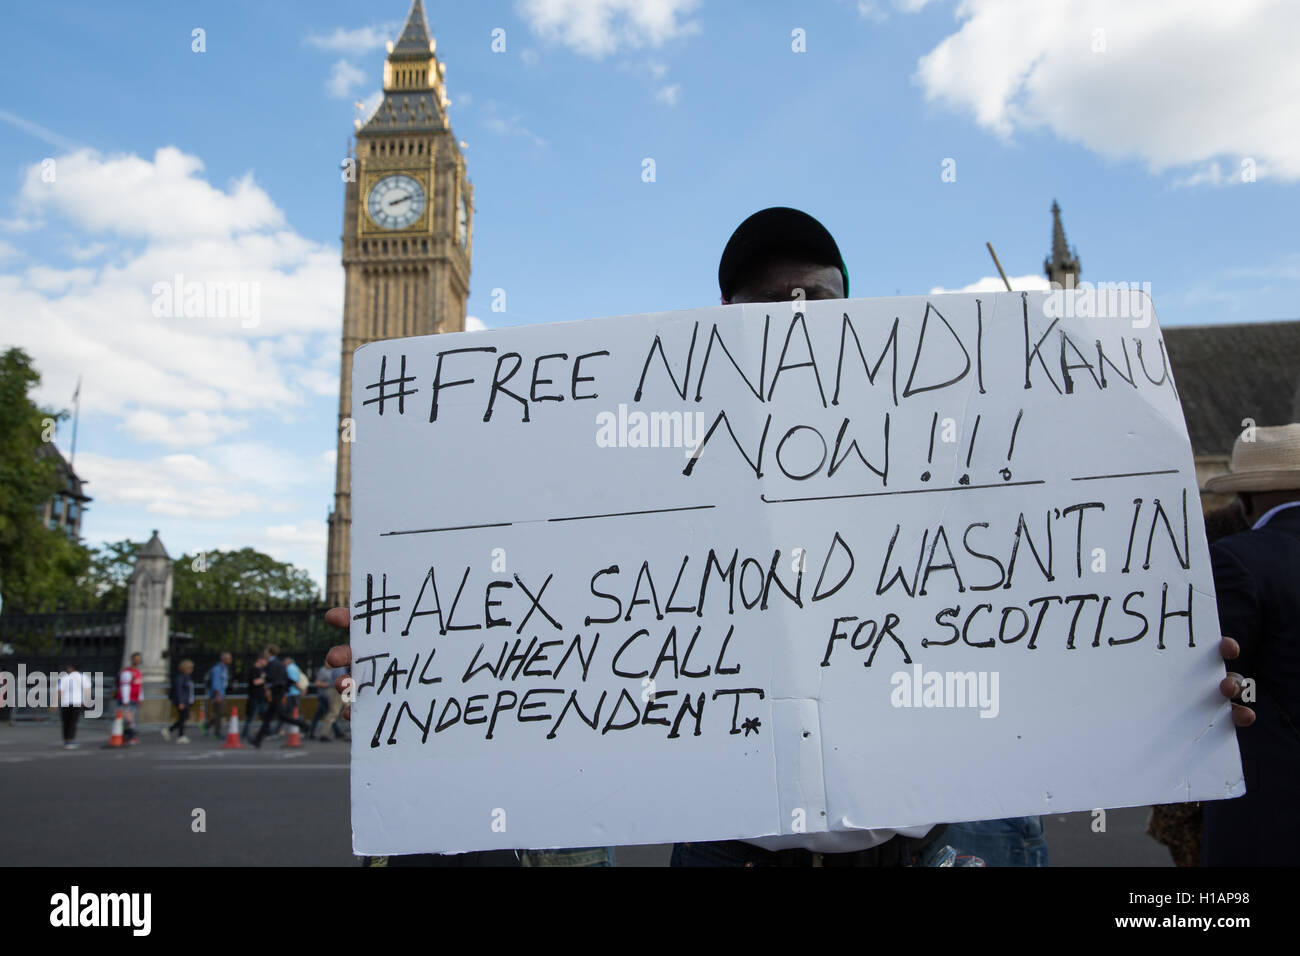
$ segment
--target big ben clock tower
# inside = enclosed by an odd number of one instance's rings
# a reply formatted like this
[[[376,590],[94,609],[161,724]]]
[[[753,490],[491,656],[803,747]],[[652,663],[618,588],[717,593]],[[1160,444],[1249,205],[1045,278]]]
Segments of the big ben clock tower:
[[[346,185],[342,250],[345,284],[335,503],[329,519],[326,597],[330,607],[347,605],[349,591],[351,403],[352,354],[357,347],[376,340],[464,330],[469,284],[473,197],[463,158],[447,120],[443,65],[438,61],[421,0],[415,0],[397,43],[389,43],[383,78],[383,100],[371,117],[358,125],[352,171]]]

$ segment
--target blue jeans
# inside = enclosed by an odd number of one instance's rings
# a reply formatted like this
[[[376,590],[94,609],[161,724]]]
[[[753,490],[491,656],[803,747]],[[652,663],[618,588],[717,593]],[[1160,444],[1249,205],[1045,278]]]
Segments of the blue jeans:
[[[317,701],[317,707],[308,732],[308,736],[314,739],[317,736],[316,731],[319,724],[327,713],[329,709],[329,701],[327,697],[318,693],[315,697]]]
[[[1029,816],[951,824],[947,828],[945,840],[962,852],[983,858],[989,867],[1046,867],[1048,863],[1048,851],[1041,816]]]
[[[256,695],[250,691],[246,707],[247,711],[246,718],[241,730],[241,738],[246,739],[255,720],[265,712],[268,703],[262,695]]]
[[[128,702],[124,703],[119,703],[124,719],[124,739],[132,739],[136,737],[136,726],[139,721],[138,714],[139,710],[139,706],[138,702]]]

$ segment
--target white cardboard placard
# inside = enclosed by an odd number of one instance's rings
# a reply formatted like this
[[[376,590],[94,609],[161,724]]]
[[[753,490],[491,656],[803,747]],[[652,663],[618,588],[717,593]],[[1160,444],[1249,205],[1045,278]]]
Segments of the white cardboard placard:
[[[383,854],[696,841],[915,825],[1237,796],[1245,791],[1228,704],[1219,694],[1218,622],[1189,441],[1157,323],[1145,297],[1122,317],[1100,317],[1069,293],[1007,293],[747,305],[375,342],[354,353],[350,639],[359,694],[353,704],[352,811],[355,853]]]

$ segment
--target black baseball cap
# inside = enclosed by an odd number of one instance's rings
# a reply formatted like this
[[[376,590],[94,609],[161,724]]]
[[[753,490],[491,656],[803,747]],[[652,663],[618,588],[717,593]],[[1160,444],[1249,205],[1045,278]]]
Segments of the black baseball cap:
[[[838,246],[828,230],[817,220],[808,214],[790,207],[769,207],[751,215],[738,226],[724,248],[719,266],[718,279],[723,301],[730,301],[737,285],[747,269],[763,259],[776,255],[790,255],[817,264],[839,269],[843,277],[845,296],[849,295],[849,277]]]

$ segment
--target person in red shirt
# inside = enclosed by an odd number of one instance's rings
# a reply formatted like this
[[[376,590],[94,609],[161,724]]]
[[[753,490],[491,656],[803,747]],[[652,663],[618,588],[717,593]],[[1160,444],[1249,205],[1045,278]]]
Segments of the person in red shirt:
[[[143,678],[140,669],[142,657],[138,652],[131,655],[129,666],[122,670],[118,679],[118,700],[123,713],[125,725],[125,743],[133,745],[138,743],[136,732],[136,724],[138,720],[139,703],[142,695]]]

